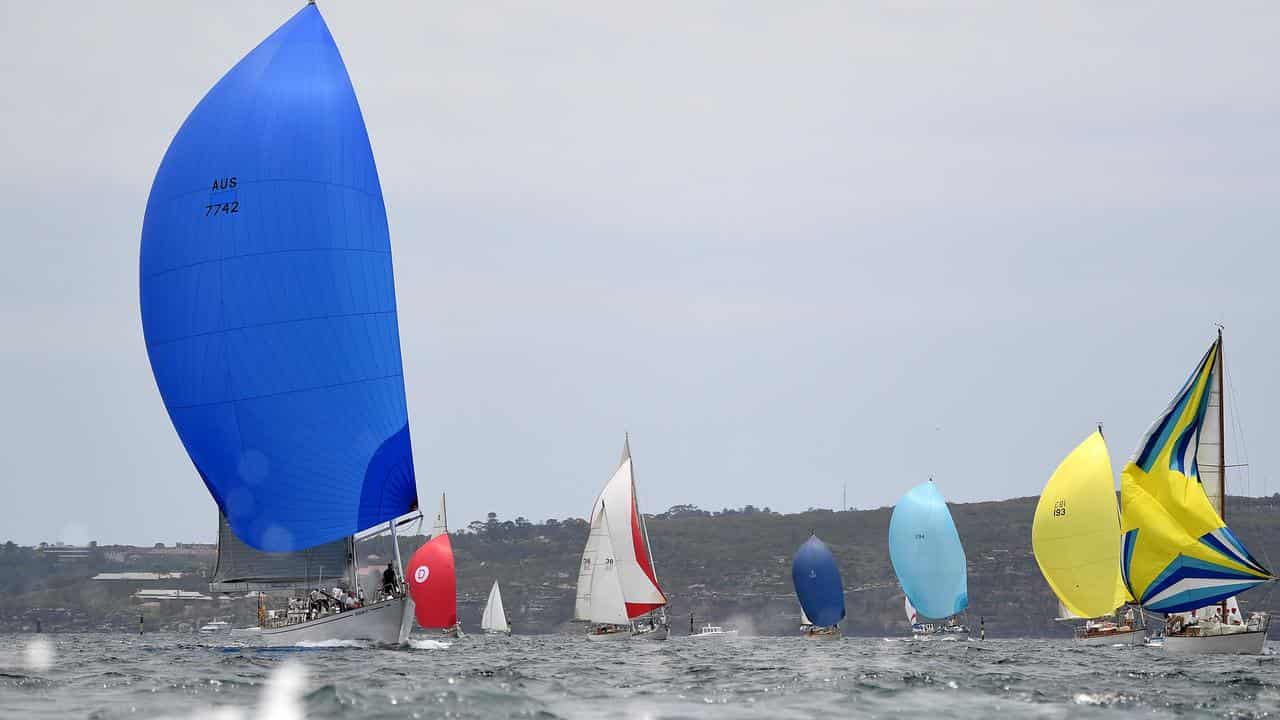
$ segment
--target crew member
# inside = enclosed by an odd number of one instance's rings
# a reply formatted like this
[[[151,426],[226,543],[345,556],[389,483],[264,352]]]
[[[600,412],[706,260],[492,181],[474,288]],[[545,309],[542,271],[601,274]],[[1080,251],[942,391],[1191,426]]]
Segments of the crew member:
[[[395,575],[393,564],[389,563],[382,576],[383,590],[384,595],[389,596],[395,595],[396,585],[396,573]]]

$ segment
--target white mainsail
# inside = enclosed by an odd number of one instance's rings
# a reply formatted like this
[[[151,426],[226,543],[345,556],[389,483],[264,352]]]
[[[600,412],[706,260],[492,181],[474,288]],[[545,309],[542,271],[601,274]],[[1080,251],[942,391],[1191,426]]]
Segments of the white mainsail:
[[[1216,354],[1212,371],[1214,382],[1209,382],[1207,403],[1198,433],[1195,461],[1201,485],[1211,505],[1219,517],[1225,519],[1222,492],[1225,479],[1222,475],[1224,461],[1222,415],[1221,381],[1223,377],[1222,352]]]
[[[510,628],[507,621],[498,581],[495,579],[483,612],[481,626],[483,631],[510,633]]]
[[[811,620],[809,619],[802,606],[801,605],[800,612],[800,621],[802,627],[807,626],[812,626],[813,624]]]
[[[448,533],[446,498],[444,493],[441,493],[440,506],[438,513],[435,518],[429,537],[434,537]]]
[[[908,622],[914,625],[914,624],[918,622],[918,614],[908,597],[904,595],[904,609]]]

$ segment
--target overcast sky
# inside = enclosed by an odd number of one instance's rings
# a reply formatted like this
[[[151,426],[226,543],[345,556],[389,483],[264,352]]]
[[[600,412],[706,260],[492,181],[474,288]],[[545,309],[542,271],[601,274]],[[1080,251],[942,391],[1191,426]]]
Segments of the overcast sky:
[[[1062,457],[1102,419],[1117,470],[1208,346],[1217,321],[1227,325],[1228,411],[1240,420],[1229,455],[1252,466],[1232,476],[1232,493],[1280,491],[1278,223],[1280,4],[952,3],[748,2],[545,3],[323,2],[320,7],[342,51],[364,112],[388,204],[417,480],[425,506],[447,490],[454,527],[493,511],[505,518],[584,516],[631,431],[642,507],[651,513],[681,502],[712,508],[750,504],[786,511],[839,504],[842,482],[852,506],[883,506],[932,473],[951,501],[1035,495]],[[5,252],[1,269],[0,540],[142,542],[213,539],[215,511],[163,411],[144,350],[137,302],[139,233],[148,190],[168,142],[197,101],[226,70],[302,5],[298,2],[3,2],[0,20],[0,202]]]

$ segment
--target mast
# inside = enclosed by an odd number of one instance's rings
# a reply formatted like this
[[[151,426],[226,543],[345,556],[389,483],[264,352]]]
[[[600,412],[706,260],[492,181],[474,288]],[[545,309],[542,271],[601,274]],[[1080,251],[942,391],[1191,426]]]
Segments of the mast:
[[[396,520],[392,519],[389,523],[390,535],[393,547],[393,554],[395,561],[395,574],[397,581],[397,592],[405,585],[403,571],[403,565],[396,532]]]
[[[1219,401],[1218,406],[1219,456],[1218,458],[1219,512],[1222,521],[1226,523],[1226,500],[1225,477],[1226,464],[1225,453],[1226,427],[1224,422],[1225,412],[1225,403],[1224,384],[1225,364],[1223,354],[1222,326],[1218,325],[1218,353],[1215,361],[1217,365],[1214,380]],[[1219,619],[1224,625],[1227,621],[1227,602],[1225,598],[1219,604]]]
[[[1224,384],[1225,364],[1223,356],[1223,348],[1222,327],[1218,326],[1218,356],[1216,360],[1218,366],[1215,378],[1216,391],[1219,397],[1218,409],[1219,443],[1218,473],[1220,506],[1220,515],[1223,521],[1226,522],[1226,499],[1225,476],[1226,465],[1225,450],[1226,428],[1224,420],[1225,414],[1225,403]]]

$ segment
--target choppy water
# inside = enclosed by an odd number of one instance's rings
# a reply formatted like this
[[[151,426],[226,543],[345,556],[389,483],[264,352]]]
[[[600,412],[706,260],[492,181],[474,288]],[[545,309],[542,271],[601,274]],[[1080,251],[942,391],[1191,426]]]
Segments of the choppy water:
[[[667,642],[589,643],[583,638],[562,636],[468,637],[447,643],[421,638],[409,650],[346,646],[266,651],[203,645],[187,635],[0,635],[0,716],[7,718],[160,718],[236,720],[291,720],[295,718],[637,718],[922,717],[927,715],[991,720],[1004,717],[1274,717],[1280,710],[1280,656],[1173,658],[1154,648],[1078,648],[1065,641],[905,642],[850,638],[838,641],[806,641],[800,638],[672,639]]]

